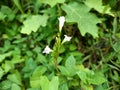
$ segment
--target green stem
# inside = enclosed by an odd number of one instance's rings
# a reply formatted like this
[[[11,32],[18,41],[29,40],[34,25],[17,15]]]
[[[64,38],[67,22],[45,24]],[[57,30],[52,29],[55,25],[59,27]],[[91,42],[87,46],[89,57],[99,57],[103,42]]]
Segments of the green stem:
[[[55,68],[58,72],[58,63],[59,51],[61,46],[61,42],[60,35],[61,37],[61,32],[59,32],[57,36],[58,36],[58,38],[55,45],[56,49],[56,50],[55,54],[56,52],[55,59]]]

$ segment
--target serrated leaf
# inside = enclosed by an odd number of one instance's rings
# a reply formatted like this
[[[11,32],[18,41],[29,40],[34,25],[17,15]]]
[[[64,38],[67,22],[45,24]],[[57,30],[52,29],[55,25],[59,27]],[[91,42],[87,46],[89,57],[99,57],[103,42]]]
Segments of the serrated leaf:
[[[42,27],[46,26],[47,21],[48,17],[49,16],[43,15],[44,16],[40,15],[32,15],[32,16],[28,18],[23,22],[24,26],[22,28],[21,33],[26,34],[30,35],[29,34],[33,31],[34,32],[36,32],[40,26],[44,26]]]
[[[38,0],[42,3],[45,3],[50,5],[52,7],[56,5],[58,3],[64,3],[66,1],[64,0]]]
[[[73,2],[69,3],[68,5],[66,4],[63,5],[62,8],[67,14],[66,19],[67,22],[74,22],[78,24],[78,27],[83,37],[86,33],[90,33],[93,37],[98,37],[98,26],[97,28],[96,24],[100,23],[100,20],[93,14],[89,12],[90,10],[90,8],[89,8],[85,5],[81,3]]]
[[[114,16],[110,11],[111,8],[107,5],[105,6],[102,5],[102,0],[86,0],[85,3],[88,7],[93,8],[99,12],[103,14],[108,14]]]

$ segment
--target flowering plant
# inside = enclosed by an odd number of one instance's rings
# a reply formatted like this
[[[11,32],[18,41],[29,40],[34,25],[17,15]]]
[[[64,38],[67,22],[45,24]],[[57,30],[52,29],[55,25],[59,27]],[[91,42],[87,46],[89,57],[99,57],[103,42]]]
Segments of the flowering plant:
[[[64,34],[64,38],[65,39],[61,40],[61,36],[63,25],[64,27],[65,18],[66,17],[62,16],[58,18],[59,22],[59,31],[56,37],[56,41],[53,47],[53,50],[49,48],[48,44],[43,51],[43,53],[50,54],[48,53],[52,52],[52,56],[54,57],[55,61],[55,67],[57,71],[58,59],[59,55],[61,46],[66,42],[71,40],[72,37],[65,35]]]

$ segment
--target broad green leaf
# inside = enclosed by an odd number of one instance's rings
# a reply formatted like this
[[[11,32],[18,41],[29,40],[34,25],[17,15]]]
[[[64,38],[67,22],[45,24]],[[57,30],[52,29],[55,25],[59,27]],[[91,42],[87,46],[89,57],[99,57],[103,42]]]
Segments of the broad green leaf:
[[[39,88],[28,88],[30,89],[26,89],[29,90],[42,90]]]
[[[69,71],[67,70],[68,69],[62,66],[58,66],[59,69],[63,75],[68,76],[69,76]]]
[[[59,80],[57,76],[54,76],[51,81],[49,85],[49,90],[58,90],[59,82]]]
[[[70,67],[58,66],[59,69],[63,75],[68,76],[74,76],[75,75],[77,71],[74,67]]]
[[[8,80],[4,80],[3,82],[0,82],[0,90],[11,90],[10,87],[11,89],[12,82]]]
[[[106,80],[101,72],[98,72],[94,74],[90,76],[89,75],[89,79],[88,82],[95,85],[99,85],[105,82]]]
[[[43,15],[33,15],[31,16],[24,21],[23,22],[24,26],[22,28],[21,33],[28,34],[29,35],[32,31],[35,32],[37,31],[40,26],[44,26],[42,27],[46,26],[47,21],[48,17],[49,16]]]
[[[1,11],[0,14],[0,20],[4,20],[6,16],[7,15],[4,15]]]
[[[52,7],[54,6],[58,3],[64,3],[66,1],[64,0],[38,0],[42,3],[48,4]]]
[[[75,58],[71,55],[71,56],[68,57],[65,63],[65,66],[68,68],[74,67],[76,62]]]
[[[70,48],[71,52],[72,51],[77,49],[77,46],[73,44],[71,44],[69,48]]]
[[[36,69],[37,65],[35,62],[35,60],[34,62],[32,58],[30,58],[30,59],[26,61],[25,66],[22,70],[24,72],[24,76],[25,78],[30,77],[35,69]]]
[[[13,0],[14,3],[21,12],[23,13],[23,12],[22,8],[20,4],[20,0]]]
[[[40,88],[40,80],[41,82],[40,76],[35,76],[37,77],[31,77],[30,80],[30,86],[33,88]]]
[[[77,72],[77,74],[82,81],[82,82],[87,83],[87,79],[86,72],[82,71],[78,71],[80,72]]]
[[[45,56],[41,54],[38,54],[36,59],[38,63],[42,63],[43,64],[47,63],[47,60]]]
[[[65,84],[60,85],[59,90],[69,90],[68,87],[67,83],[63,83]]]
[[[4,72],[2,68],[0,66],[0,81],[1,79],[4,74]]]
[[[80,3],[74,2],[70,2],[72,3],[67,4],[69,5],[65,4],[63,5],[62,8],[67,14],[66,19],[67,22],[73,22],[78,24],[78,27],[83,37],[86,33],[90,33],[93,37],[98,37],[98,27],[95,25],[101,22],[95,15],[89,12],[90,11],[90,7],[89,9],[86,5]]]
[[[99,85],[105,82],[106,81],[102,73],[96,72],[92,72],[94,71],[87,69],[89,68],[85,68],[82,66],[78,69],[80,69],[77,73],[77,74],[82,81],[83,83],[88,84],[92,84]]]
[[[19,85],[21,85],[21,77],[19,72],[17,71],[16,70],[13,74],[9,74],[7,78],[9,80]]]
[[[0,62],[1,62],[7,57],[11,56],[12,52],[7,52],[9,53],[1,54],[0,55]]]
[[[40,76],[46,72],[47,68],[43,66],[38,66],[34,71],[32,77],[35,77]]]
[[[108,6],[106,5],[105,7],[102,3],[102,0],[86,0],[85,3],[88,7],[93,8],[99,12],[103,14],[108,14],[114,16],[110,11],[111,8]]]
[[[41,85],[41,89],[44,90],[49,90],[49,83],[50,83],[47,77],[45,76],[41,76],[40,85]],[[54,89],[53,88],[53,90],[54,90]]]
[[[40,82],[41,80],[40,76],[48,69],[44,68],[46,67],[38,66],[33,73],[32,77],[30,79],[30,84],[32,88],[40,88]]]
[[[12,63],[15,64],[20,63],[24,61],[23,57],[22,59],[20,54],[20,52],[21,54],[20,49],[17,48],[13,51],[12,56],[13,54]]]
[[[1,6],[1,12],[5,15],[6,15],[7,18],[8,16],[8,20],[11,21],[15,18],[15,15],[12,9],[7,6],[3,6],[5,5]]]
[[[11,87],[11,90],[21,90],[21,87],[18,85],[14,83],[13,83]]]
[[[2,64],[2,66],[4,69],[5,73],[9,72],[9,71],[14,69],[14,64],[10,61],[5,61],[5,64]]]
[[[120,42],[118,41],[116,42],[112,45],[112,46],[115,51],[116,52],[120,52]]]

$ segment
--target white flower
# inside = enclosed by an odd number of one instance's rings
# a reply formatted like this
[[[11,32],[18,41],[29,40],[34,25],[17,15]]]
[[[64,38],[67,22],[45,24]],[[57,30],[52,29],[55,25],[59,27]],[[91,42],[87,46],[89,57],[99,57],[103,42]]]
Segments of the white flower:
[[[47,45],[43,51],[42,53],[44,53],[48,54],[54,50],[50,49],[48,45]]]
[[[65,17],[63,16],[61,16],[58,18],[59,22],[59,28],[60,32],[61,32],[63,25],[64,27]]]
[[[72,37],[65,35],[64,34],[65,37],[62,42],[63,43],[67,41],[70,41]]]

